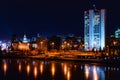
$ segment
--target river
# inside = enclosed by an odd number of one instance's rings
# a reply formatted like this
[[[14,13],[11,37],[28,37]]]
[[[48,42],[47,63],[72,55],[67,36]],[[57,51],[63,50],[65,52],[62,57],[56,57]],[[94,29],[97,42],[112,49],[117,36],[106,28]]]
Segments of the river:
[[[42,60],[26,59],[0,59],[0,80],[120,80],[120,66],[116,65],[110,65],[94,63],[74,62],[76,61],[46,61]]]

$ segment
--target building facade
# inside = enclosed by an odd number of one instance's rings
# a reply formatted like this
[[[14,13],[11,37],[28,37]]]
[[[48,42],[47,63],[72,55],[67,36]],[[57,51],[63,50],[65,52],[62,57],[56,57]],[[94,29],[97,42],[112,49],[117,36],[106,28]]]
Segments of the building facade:
[[[23,38],[21,43],[20,41],[18,44],[18,50],[30,50],[29,46],[29,42],[25,34]]]
[[[88,10],[84,12],[84,42],[85,50],[89,51],[94,49],[97,50],[103,50],[105,47],[105,13],[106,13],[105,9],[98,10],[94,9],[90,9],[92,10]]]
[[[117,29],[115,32],[115,38],[120,38],[120,29]]]

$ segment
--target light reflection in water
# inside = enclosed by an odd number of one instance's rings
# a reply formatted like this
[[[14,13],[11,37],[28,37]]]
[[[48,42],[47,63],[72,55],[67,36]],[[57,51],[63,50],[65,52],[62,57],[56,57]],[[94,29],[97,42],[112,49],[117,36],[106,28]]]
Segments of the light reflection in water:
[[[20,62],[18,66],[19,72],[21,72],[21,64]]]
[[[66,76],[67,70],[67,65],[65,63],[64,68],[64,73]]]
[[[27,70],[27,75],[29,75],[30,71],[30,65],[28,64],[26,68]]]
[[[105,73],[103,69],[99,67],[95,66],[93,66],[85,65],[85,69],[84,67],[85,71],[85,79],[88,80],[90,79],[95,80],[99,80],[100,79],[105,80]]]
[[[64,63],[65,64],[62,64],[63,71],[65,76],[67,79],[68,80],[70,80],[71,75],[70,70],[70,66],[69,68],[68,64]]]
[[[51,71],[52,73],[53,78],[55,74],[55,65],[56,64],[52,63]]]
[[[3,64],[4,75],[6,75],[7,67],[7,63],[5,61]]]
[[[70,72],[70,68],[68,68],[67,75],[67,80],[70,80],[70,76],[71,76]]]
[[[37,79],[37,78],[41,76],[38,76],[41,74],[43,76],[45,75],[46,76],[46,72],[48,75],[48,72],[49,69],[49,74],[50,72],[52,76],[49,77],[56,78],[56,76],[58,76],[58,78],[61,74],[65,76],[61,79],[65,78],[67,80],[71,80],[69,79],[73,78],[75,72],[78,72],[75,74],[80,73],[77,75],[81,75],[84,76],[85,80],[90,80],[88,79],[93,80],[103,80],[107,79],[105,77],[105,75],[109,74],[106,72],[110,71],[108,72],[112,72],[114,71],[119,72],[119,70],[120,68],[118,67],[105,66],[105,67],[100,65],[99,67],[99,65],[87,64],[79,64],[75,63],[63,62],[62,63],[58,62],[52,62],[50,61],[43,63],[40,61],[29,61],[31,62],[27,61],[25,65],[22,60],[18,60],[17,62],[17,60],[12,62],[12,61],[11,59],[11,64],[9,65],[9,60],[3,60],[2,63],[2,71],[4,71],[4,76],[10,75],[9,74],[10,72],[8,71],[14,70],[10,68],[13,68],[13,65],[17,70],[17,72],[21,72],[21,74],[29,75],[31,75]],[[63,69],[62,70],[62,74],[61,72],[56,72],[57,69],[59,68],[55,66],[60,66],[59,64],[61,64],[61,66],[62,67],[58,69]],[[84,73],[86,74],[81,74],[84,70],[85,71]],[[81,76],[77,76],[75,77],[81,78]],[[48,69],[48,70],[47,70],[46,71],[46,66],[49,66],[47,67]],[[58,75],[54,73],[58,73],[59,75]],[[17,65],[15,64],[13,63],[17,63]],[[34,74],[29,74],[32,73]],[[8,69],[9,66],[9,70]],[[43,74],[44,72],[45,74]],[[30,77],[32,76],[28,76]],[[46,63],[48,64],[45,64]],[[11,66],[12,64],[12,67]],[[24,70],[26,71],[23,71]]]
[[[85,65],[85,76],[87,80],[89,76],[89,67]]]
[[[34,76],[36,79],[38,72],[37,71],[37,67],[35,65],[34,70]]]
[[[98,80],[98,76],[96,66],[94,66],[93,69],[93,78],[94,80]]]
[[[40,72],[42,75],[43,71],[43,64],[41,62],[40,67]]]
[[[76,71],[77,66],[75,64],[74,67]]]

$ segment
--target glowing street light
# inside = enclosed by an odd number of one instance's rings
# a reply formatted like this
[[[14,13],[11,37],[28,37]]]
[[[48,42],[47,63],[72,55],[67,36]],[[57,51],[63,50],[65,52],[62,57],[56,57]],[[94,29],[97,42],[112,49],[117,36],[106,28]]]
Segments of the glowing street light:
[[[66,48],[67,41],[64,41],[64,46],[65,44],[64,48]]]

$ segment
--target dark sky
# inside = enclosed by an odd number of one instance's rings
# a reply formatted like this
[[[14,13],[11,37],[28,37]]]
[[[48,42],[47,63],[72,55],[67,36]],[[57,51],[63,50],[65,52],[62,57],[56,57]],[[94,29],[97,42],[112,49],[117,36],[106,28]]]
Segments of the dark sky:
[[[83,16],[84,10],[90,9],[94,8],[92,6],[94,3],[98,9],[104,8],[107,10],[106,19],[107,35],[114,34],[114,30],[116,30],[120,24],[120,7],[119,0],[37,0],[39,1],[33,0],[12,0],[6,1],[8,0],[2,0],[4,1],[0,1],[0,38],[10,38],[12,34],[18,34],[16,35],[21,36],[25,33],[30,36],[34,36],[38,33],[40,33],[40,35],[50,35],[65,34],[72,33],[78,36],[83,36],[84,25],[84,21]]]

